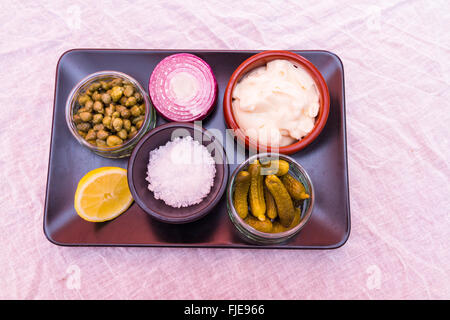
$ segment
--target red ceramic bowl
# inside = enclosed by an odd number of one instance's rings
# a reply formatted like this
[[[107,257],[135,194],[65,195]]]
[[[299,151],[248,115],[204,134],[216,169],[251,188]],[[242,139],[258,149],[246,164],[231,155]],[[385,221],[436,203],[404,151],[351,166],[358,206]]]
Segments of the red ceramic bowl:
[[[323,77],[316,67],[309,61],[300,55],[287,51],[265,51],[252,56],[243,62],[233,73],[227,85],[224,96],[223,105],[225,121],[229,129],[233,129],[237,137],[247,148],[251,148],[260,152],[276,152],[288,155],[299,151],[304,148],[316,139],[325,126],[329,114],[330,104],[329,91],[326,83]],[[318,114],[316,118],[315,125],[311,132],[300,140],[290,145],[272,148],[258,143],[249,139],[239,127],[233,113],[232,104],[232,93],[235,86],[241,79],[246,74],[250,71],[258,67],[262,66],[275,59],[283,59],[288,60],[296,65],[304,68],[312,77],[316,83],[319,94],[320,105]]]

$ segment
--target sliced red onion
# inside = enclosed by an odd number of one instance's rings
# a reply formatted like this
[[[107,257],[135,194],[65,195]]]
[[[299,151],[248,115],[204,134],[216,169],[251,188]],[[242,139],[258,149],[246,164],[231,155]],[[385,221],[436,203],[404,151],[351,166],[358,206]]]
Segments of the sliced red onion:
[[[155,68],[151,75],[149,83],[149,93],[152,101],[156,109],[162,116],[171,121],[187,122],[200,120],[206,117],[213,108],[217,95],[217,83],[211,67],[205,61],[194,55],[186,53],[181,53],[169,56],[162,60]]]

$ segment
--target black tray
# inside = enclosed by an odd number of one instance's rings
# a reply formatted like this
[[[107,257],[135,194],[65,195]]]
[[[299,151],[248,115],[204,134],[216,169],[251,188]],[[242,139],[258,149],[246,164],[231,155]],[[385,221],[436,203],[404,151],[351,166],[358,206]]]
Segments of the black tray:
[[[115,166],[126,168],[128,159],[113,160],[100,157],[78,144],[69,131],[65,121],[65,103],[69,93],[76,83],[89,74],[101,70],[116,70],[131,75],[147,89],[150,75],[157,63],[170,54],[185,52],[196,54],[210,64],[217,79],[219,91],[216,109],[203,121],[204,128],[226,129],[222,107],[223,94],[230,76],[240,63],[258,51],[202,51],[77,49],[64,52],[57,65],[53,119],[44,218],[44,233],[51,242],[58,245],[75,246],[153,246],[178,247],[271,248],[311,249],[330,249],[342,246],[350,235],[350,217],[345,118],[344,77],[342,62],[336,55],[327,51],[294,51],[311,61],[324,76],[330,91],[330,113],[326,126],[315,142],[299,152],[292,155],[308,172],[314,184],[316,195],[315,206],[310,220],[296,237],[284,244],[268,246],[251,245],[240,238],[227,213],[225,195],[213,211],[199,221],[183,225],[171,225],[155,221],[134,203],[125,213],[111,221],[97,224],[84,221],[76,213],[74,207],[74,194],[79,180],[90,170],[104,166]],[[237,165],[230,161],[230,174]],[[166,123],[162,118],[158,117],[157,125]],[[237,147],[237,152],[242,153],[243,148]]]

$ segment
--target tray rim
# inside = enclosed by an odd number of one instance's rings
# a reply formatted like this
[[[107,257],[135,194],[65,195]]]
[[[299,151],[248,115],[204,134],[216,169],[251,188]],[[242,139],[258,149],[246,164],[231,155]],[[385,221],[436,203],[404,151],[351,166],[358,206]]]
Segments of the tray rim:
[[[348,159],[347,140],[346,108],[345,87],[345,74],[344,65],[341,58],[333,52],[322,49],[310,49],[306,50],[288,49],[277,49],[303,53],[313,53],[318,52],[327,54],[333,56],[338,62],[342,71],[342,113],[343,147],[346,173],[345,178],[345,183],[347,191],[347,229],[342,240],[336,244],[320,246],[293,246],[288,243],[275,245],[252,245],[254,244],[214,245],[184,244],[125,244],[91,243],[86,244],[76,243],[64,243],[54,240],[48,232],[46,225],[49,198],[48,195],[49,187],[50,165],[52,154],[52,150],[56,104],[56,93],[58,81],[58,72],[61,60],[68,54],[72,52],[89,51],[102,51],[106,52],[110,51],[141,52],[175,52],[212,53],[256,53],[275,49],[259,50],[201,49],[146,49],[140,48],[136,49],[128,48],[72,48],[63,52],[58,59],[55,72],[52,118],[50,137],[49,152],[47,170],[46,189],[44,202],[43,229],[44,234],[48,241],[55,245],[63,247],[131,247],[154,248],[199,248],[222,249],[265,249],[272,250],[276,249],[285,250],[331,250],[340,248],[346,244],[350,236],[351,230],[351,218],[350,195]]]

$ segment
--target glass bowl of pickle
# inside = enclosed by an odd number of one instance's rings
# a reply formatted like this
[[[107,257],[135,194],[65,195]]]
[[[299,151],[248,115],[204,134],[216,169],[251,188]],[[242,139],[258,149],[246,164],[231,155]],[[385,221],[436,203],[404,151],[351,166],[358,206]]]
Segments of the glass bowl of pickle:
[[[100,156],[111,158],[122,158],[130,155],[134,147],[143,135],[155,126],[156,120],[156,114],[148,95],[138,81],[127,74],[115,71],[101,71],[89,75],[81,80],[71,91],[67,100],[65,111],[67,125],[72,134],[78,142]]]
[[[241,237],[248,242],[261,245],[279,244],[287,241],[297,235],[309,220],[313,210],[315,197],[313,184],[305,169],[291,157],[276,153],[261,153],[250,157],[235,169],[229,181],[227,189],[227,207],[229,216]]]

